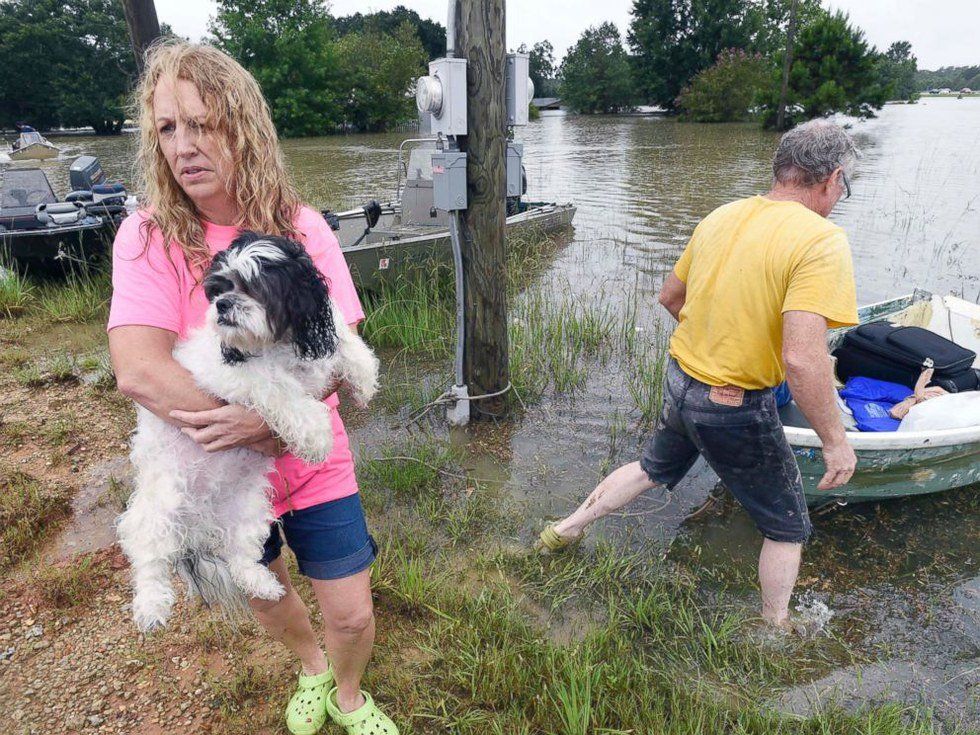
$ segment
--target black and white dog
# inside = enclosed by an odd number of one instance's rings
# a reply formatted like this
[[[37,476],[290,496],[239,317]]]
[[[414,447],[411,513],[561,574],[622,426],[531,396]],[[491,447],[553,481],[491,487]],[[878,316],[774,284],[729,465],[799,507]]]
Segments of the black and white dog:
[[[329,296],[327,284],[302,245],[287,238],[244,233],[215,258],[202,284],[209,301],[206,324],[175,348],[173,357],[191,373],[199,387],[216,398],[255,410],[296,456],[312,464],[327,459],[333,447],[330,409],[321,399],[328,387],[344,380],[358,403],[365,405],[377,390],[378,360],[367,345],[351,330]],[[136,488],[117,525],[122,548],[131,561],[134,587],[133,614],[138,627],[145,632],[167,623],[175,596],[170,577],[175,567],[192,592],[210,603],[241,610],[247,597],[278,600],[284,591],[274,574],[258,562],[273,519],[268,478],[274,460],[245,448],[209,453],[176,428],[139,405],[131,457],[136,473]]]

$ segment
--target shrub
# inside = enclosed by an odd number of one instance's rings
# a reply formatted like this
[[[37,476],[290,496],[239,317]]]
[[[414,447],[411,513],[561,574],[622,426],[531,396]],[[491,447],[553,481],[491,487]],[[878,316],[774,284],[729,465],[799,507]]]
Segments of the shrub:
[[[714,65],[699,73],[688,87],[681,91],[677,104],[683,118],[697,122],[725,122],[742,121],[748,119],[759,92],[771,79],[771,64],[759,54],[751,54],[739,49],[728,49],[720,53]]]

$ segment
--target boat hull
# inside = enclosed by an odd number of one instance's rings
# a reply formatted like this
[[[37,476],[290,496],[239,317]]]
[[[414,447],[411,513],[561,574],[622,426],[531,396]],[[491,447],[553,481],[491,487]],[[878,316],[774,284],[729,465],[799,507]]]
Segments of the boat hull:
[[[387,283],[409,274],[430,268],[435,264],[452,262],[450,237],[448,230],[441,227],[425,228],[431,231],[406,230],[405,235],[398,235],[384,229],[384,221],[379,225],[380,233],[367,237],[359,244],[353,244],[358,226],[362,230],[364,225],[358,220],[344,219],[342,214],[340,234],[341,248],[351,272],[355,284],[361,291],[378,291]],[[570,227],[576,210],[574,206],[553,204],[541,206],[507,218],[507,235],[513,235],[534,232],[549,233]]]
[[[12,260],[20,270],[35,273],[54,273],[71,270],[73,264],[80,260],[93,261],[108,252],[116,229],[114,223],[101,220],[96,223],[79,224],[58,228],[41,230],[0,232],[0,253]]]
[[[57,147],[40,143],[33,143],[8,153],[10,160],[17,161],[47,159],[57,158],[59,151]]]
[[[809,505],[818,506],[830,503],[847,503],[877,501],[922,495],[965,487],[980,482],[980,443],[974,442],[949,446],[909,449],[857,450],[858,468],[848,485],[828,493],[817,490],[817,486],[825,471],[821,449],[814,447],[793,447],[802,476],[806,498]]]

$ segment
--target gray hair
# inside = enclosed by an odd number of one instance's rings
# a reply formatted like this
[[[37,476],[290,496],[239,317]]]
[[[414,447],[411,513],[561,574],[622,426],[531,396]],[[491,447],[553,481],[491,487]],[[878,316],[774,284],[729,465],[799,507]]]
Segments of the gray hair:
[[[859,153],[850,135],[839,125],[829,119],[814,119],[796,126],[782,136],[772,162],[774,179],[779,183],[809,186],[826,181],[836,168],[842,167],[846,173],[850,174]]]

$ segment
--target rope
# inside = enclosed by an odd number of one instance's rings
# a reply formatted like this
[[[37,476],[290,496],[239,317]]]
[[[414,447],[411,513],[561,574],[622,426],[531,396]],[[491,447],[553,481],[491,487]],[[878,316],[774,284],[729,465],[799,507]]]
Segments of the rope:
[[[438,406],[457,402],[457,400],[450,391],[445,391],[437,398],[426,404],[402,424],[392,428],[406,428],[412,424],[419,421],[432,410]],[[499,391],[474,396],[470,396],[464,400],[473,401],[477,401],[497,397],[503,395],[512,390],[525,411],[528,409],[523,400],[511,382],[509,381],[506,387]],[[489,415],[496,416],[495,414],[487,414]]]

